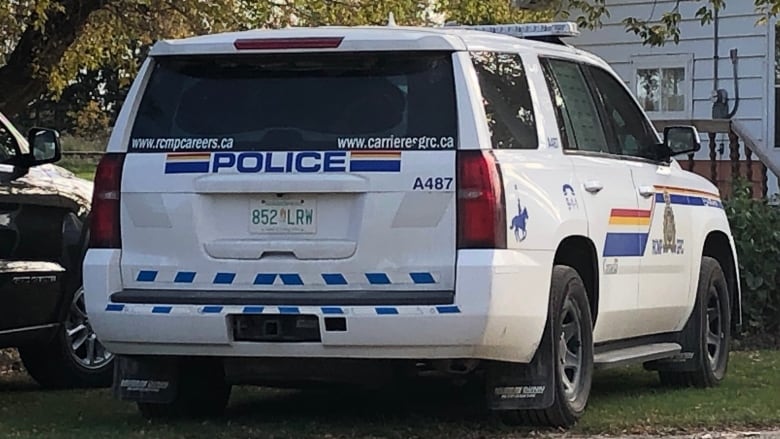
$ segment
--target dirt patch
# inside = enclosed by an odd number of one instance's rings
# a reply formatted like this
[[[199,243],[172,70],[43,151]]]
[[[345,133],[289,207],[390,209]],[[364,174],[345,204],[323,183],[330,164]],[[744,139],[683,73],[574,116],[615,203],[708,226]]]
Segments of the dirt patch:
[[[0,349],[0,375],[7,375],[19,373],[23,371],[23,367],[20,359],[16,350],[14,349]]]

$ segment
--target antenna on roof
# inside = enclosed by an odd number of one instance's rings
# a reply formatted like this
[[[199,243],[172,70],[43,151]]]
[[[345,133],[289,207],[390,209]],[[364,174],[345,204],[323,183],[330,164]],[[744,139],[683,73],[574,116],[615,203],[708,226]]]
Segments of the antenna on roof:
[[[395,17],[394,16],[393,12],[390,12],[389,14],[387,26],[390,27],[395,27],[396,25]]]

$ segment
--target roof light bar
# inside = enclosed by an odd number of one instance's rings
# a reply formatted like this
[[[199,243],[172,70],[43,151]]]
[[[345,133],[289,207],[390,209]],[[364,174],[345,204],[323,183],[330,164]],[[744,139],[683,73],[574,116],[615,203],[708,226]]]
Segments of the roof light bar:
[[[234,41],[234,45],[237,50],[269,50],[292,49],[325,49],[338,48],[343,41],[343,37],[320,37],[308,38],[265,38],[243,39],[238,39]]]
[[[489,32],[513,36],[519,38],[561,37],[575,37],[580,35],[579,26],[574,22],[558,22],[554,23],[537,23],[490,25],[475,25],[471,26],[457,25],[445,25],[451,27]]]

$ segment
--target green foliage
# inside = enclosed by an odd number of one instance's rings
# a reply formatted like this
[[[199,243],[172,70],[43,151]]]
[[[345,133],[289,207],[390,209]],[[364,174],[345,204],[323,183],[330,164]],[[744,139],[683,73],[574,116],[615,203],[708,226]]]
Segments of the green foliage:
[[[702,4],[691,17],[684,16],[680,10],[681,0],[672,3],[671,9],[664,11],[659,19],[643,19],[639,17],[628,17],[622,22],[627,32],[637,35],[645,45],[654,46],[662,46],[670,42],[676,43],[680,42],[680,24],[687,19],[694,19],[705,25],[713,22],[716,11],[722,10],[727,7],[727,0],[690,0]],[[591,29],[600,27],[602,17],[609,17],[609,8],[606,4],[606,0],[557,0],[558,5],[562,10],[562,16],[573,15],[576,19],[580,26]],[[765,23],[769,17],[773,17],[780,13],[780,0],[753,0],[753,5],[758,16],[757,24]],[[728,0],[728,3],[745,2],[749,0]]]
[[[516,22],[541,22],[550,21],[554,16],[554,11],[538,11],[534,12],[515,9],[510,7],[509,1],[501,0],[440,0],[438,8],[447,21],[451,21],[467,25],[498,24]]]
[[[733,196],[725,204],[736,245],[740,265],[745,331],[748,335],[780,334],[780,207],[766,201],[753,199],[750,193],[749,186],[744,180],[735,183]]]
[[[100,136],[104,136],[109,129],[109,117],[106,112],[102,109],[96,101],[90,101],[78,111],[73,111],[68,114],[74,121],[74,132],[89,139],[93,139]]]

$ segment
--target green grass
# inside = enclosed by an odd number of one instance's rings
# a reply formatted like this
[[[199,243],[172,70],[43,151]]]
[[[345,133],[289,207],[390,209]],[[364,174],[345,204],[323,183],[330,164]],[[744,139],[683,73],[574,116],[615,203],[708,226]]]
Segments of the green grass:
[[[97,152],[104,151],[108,142],[108,135],[104,138],[88,139],[83,137],[79,137],[66,134],[63,134],[60,139],[61,144],[64,151],[82,151]]]
[[[247,387],[235,389],[226,418],[214,421],[145,422],[137,413],[134,405],[114,400],[107,390],[42,392],[28,380],[18,376],[0,378],[0,435],[4,437],[96,438],[102,437],[151,438],[247,438],[252,437],[285,438],[346,438],[357,437],[390,438],[498,438],[521,437],[528,431],[506,427],[484,416],[457,391],[432,386],[405,393],[397,390],[376,392],[320,391],[277,391]],[[597,374],[589,410],[573,433],[602,433],[615,434],[772,427],[780,427],[780,351],[734,352],[727,380],[719,388],[702,390],[680,390],[661,388],[655,375],[636,367]]]
[[[88,161],[80,160],[71,160],[65,159],[60,162],[57,165],[65,168],[76,174],[79,177],[89,180],[93,180],[96,168],[96,163],[92,163]]]
[[[107,142],[107,138],[103,139],[88,139],[66,135],[62,135],[61,140],[63,151],[70,152],[79,152],[83,151],[94,152],[101,152],[105,150]],[[97,166],[97,160],[93,158],[76,157],[65,155],[57,165],[61,166],[73,172],[78,176],[85,179],[93,180],[96,166]]]

